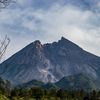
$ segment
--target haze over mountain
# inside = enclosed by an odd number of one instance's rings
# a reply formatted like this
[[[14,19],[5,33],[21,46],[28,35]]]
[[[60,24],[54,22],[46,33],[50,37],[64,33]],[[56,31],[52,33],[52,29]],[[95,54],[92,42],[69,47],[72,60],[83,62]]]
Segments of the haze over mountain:
[[[41,40],[43,44],[44,43],[51,42],[57,40],[62,36],[66,37],[67,38],[80,46],[86,50],[99,56],[100,56],[100,44],[99,46],[100,40],[100,22],[99,24],[100,16],[100,0],[15,0],[16,2],[17,3],[12,3],[6,8],[8,9],[3,10],[0,12],[0,16],[2,16],[0,19],[0,37],[1,41],[5,34],[6,34],[10,37],[11,41],[11,42],[5,56],[3,60],[7,59],[9,57],[17,52],[26,45],[32,42],[37,39]],[[16,44],[19,44],[14,47],[14,48],[12,47]]]
[[[15,54],[7,60],[0,64],[0,76],[5,79],[9,80],[13,85],[17,85],[26,83],[30,81],[35,80],[41,81],[45,83],[51,82],[53,83],[57,82],[63,78],[71,75],[74,76],[78,74],[83,74],[81,75],[89,76],[90,79],[95,80],[100,80],[100,57],[97,56],[85,51],[80,47],[72,42],[63,37],[57,42],[50,43],[44,44],[40,44],[42,43],[38,40],[35,41],[30,44],[24,48],[20,51]]]

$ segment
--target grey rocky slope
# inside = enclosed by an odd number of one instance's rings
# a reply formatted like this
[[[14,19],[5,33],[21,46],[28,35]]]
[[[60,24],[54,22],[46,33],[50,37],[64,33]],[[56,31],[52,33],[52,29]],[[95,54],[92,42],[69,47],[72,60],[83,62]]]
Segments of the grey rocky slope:
[[[81,48],[75,44],[68,40],[63,37],[57,42],[56,42],[45,44],[41,44],[40,40],[39,42],[38,40],[30,44],[17,53],[7,60],[0,65],[0,76],[4,78],[5,79],[10,80],[14,85],[26,83],[30,81],[35,79],[41,81],[46,82],[51,81],[49,82],[54,82],[58,81],[62,78],[66,76],[73,75],[80,73],[91,76],[94,79],[99,80],[100,78],[100,57],[98,57],[92,54],[85,51]]]

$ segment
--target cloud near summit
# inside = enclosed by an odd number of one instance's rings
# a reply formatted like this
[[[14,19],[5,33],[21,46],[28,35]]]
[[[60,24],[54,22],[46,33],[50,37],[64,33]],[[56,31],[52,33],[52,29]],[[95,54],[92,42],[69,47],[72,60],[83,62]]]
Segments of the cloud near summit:
[[[96,0],[93,0],[96,2],[94,2],[91,0],[87,0],[89,2],[86,2],[86,0],[76,0],[66,0],[67,2],[59,0],[50,0],[52,1],[46,0],[18,0],[16,4],[12,4],[6,9],[0,12],[0,31],[1,31],[0,35],[2,36],[5,34],[4,33],[9,35],[11,39],[11,43],[8,49],[7,56],[7,58],[25,46],[31,42],[32,42],[37,39],[39,39],[43,42],[41,43],[56,41],[62,36],[64,36],[68,39],[72,41],[80,46],[84,49],[97,55],[100,56],[100,44],[99,46],[100,40],[100,22],[99,24],[100,18],[100,14],[99,10],[100,6],[100,2]],[[13,44],[14,46],[16,43],[16,47],[13,48]],[[92,7],[91,5],[92,3]]]

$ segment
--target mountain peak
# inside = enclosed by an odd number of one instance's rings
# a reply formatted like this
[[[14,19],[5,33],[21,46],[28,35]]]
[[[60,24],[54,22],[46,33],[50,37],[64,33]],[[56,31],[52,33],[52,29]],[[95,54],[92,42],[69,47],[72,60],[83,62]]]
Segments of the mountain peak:
[[[64,37],[62,36],[60,40],[58,41],[63,42],[70,42],[71,44],[71,41],[70,41]]]
[[[58,41],[58,43],[62,48],[62,46],[67,48],[77,50],[75,49],[80,49],[80,47],[73,42],[69,40],[64,37],[60,37],[62,38]]]
[[[42,43],[38,40],[36,40],[35,39],[34,44],[38,45]]]
[[[42,46],[41,42],[39,40],[35,40],[37,41],[34,41],[34,44],[36,48],[41,48]]]
[[[66,38],[62,36],[61,39],[62,40],[68,40]]]

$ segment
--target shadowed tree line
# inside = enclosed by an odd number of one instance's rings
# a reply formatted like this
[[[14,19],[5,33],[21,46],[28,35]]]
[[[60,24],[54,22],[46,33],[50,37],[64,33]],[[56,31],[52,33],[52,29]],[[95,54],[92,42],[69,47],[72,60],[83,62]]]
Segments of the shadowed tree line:
[[[37,87],[29,88],[15,88],[11,90],[9,82],[4,82],[2,79],[0,82],[0,100],[100,100],[100,91],[96,91],[94,90],[90,92],[87,92],[83,90],[79,90],[73,91],[58,89],[45,89]]]

